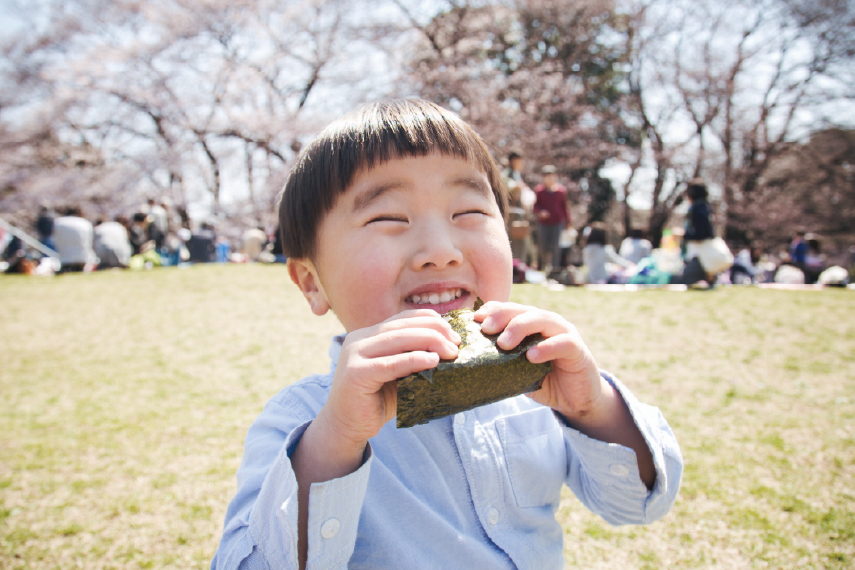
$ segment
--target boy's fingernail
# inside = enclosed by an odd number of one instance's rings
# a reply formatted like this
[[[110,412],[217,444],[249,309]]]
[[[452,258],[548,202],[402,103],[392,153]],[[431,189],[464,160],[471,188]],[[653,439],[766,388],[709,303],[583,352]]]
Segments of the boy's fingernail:
[[[507,342],[509,339],[510,335],[506,330],[501,333],[497,339],[497,344]]]
[[[527,354],[530,360],[535,359],[539,357],[540,353],[539,349],[536,347],[531,347],[527,352]]]
[[[451,339],[457,344],[459,344],[462,340],[460,334],[453,330],[450,332],[452,332]]]

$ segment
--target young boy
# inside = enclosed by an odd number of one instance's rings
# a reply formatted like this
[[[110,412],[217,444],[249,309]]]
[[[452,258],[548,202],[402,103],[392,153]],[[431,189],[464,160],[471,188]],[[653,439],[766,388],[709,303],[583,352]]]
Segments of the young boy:
[[[282,195],[280,217],[289,274],[317,316],[333,310],[347,332],[332,340],[330,373],[305,378],[275,395],[248,432],[236,495],[228,507],[223,536],[211,568],[563,568],[563,532],[555,517],[565,482],[587,507],[614,524],[653,522],[667,513],[676,498],[683,463],[675,437],[657,409],[639,403],[618,380],[601,372],[573,325],[554,313],[510,303],[512,259],[504,224],[506,192],[496,165],[478,135],[454,114],[421,100],[399,100],[367,106],[334,122],[300,154]],[[541,333],[546,339],[526,352],[530,361],[554,363],[541,390],[405,429],[396,429],[396,380],[456,357],[460,338],[439,315],[449,310],[473,306],[477,296],[487,302],[475,315],[485,332],[499,335],[498,346],[511,349],[529,334]]]

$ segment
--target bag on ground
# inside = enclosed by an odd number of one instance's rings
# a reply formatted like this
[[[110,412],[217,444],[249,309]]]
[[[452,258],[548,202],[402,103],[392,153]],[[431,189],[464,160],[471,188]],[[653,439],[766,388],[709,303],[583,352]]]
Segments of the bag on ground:
[[[733,264],[734,258],[728,247],[722,238],[715,238],[697,242],[697,255],[702,266],[707,273],[713,275],[717,274],[730,268]]]

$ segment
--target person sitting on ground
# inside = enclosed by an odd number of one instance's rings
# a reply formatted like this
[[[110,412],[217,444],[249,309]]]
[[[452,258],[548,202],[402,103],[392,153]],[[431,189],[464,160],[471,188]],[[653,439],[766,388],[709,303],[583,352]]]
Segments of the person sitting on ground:
[[[211,263],[217,260],[216,246],[217,242],[217,237],[211,225],[206,222],[202,222],[198,231],[192,233],[191,237],[187,240],[185,245],[189,253],[189,261],[192,263]]]
[[[635,264],[637,264],[642,259],[651,255],[652,251],[652,245],[650,241],[644,238],[643,230],[636,228],[632,228],[628,236],[622,241],[619,251],[619,255],[623,258]]]
[[[270,241],[269,250],[272,255],[275,262],[278,263],[285,263],[287,259],[284,253],[280,228],[277,224],[277,226],[269,240]]]
[[[606,225],[601,222],[593,222],[590,228],[583,251],[583,264],[587,270],[586,282],[590,284],[597,284],[614,283],[618,271],[610,270],[607,264],[611,263],[622,268],[632,268],[635,264],[617,254],[613,246],[608,243],[608,235]]]
[[[148,227],[150,222],[147,214],[142,212],[136,212],[132,218],[132,223],[128,229],[130,243],[132,244],[133,255],[141,254],[145,245],[148,241]]]
[[[251,262],[258,261],[259,257],[264,250],[267,243],[267,235],[261,227],[247,229],[244,233],[241,240],[242,246],[242,254],[245,256],[246,260]]]
[[[221,542],[210,567],[214,570],[245,568],[564,568],[564,533],[556,518],[565,482],[587,506],[613,524],[648,523],[665,515],[675,500],[682,473],[682,457],[672,431],[656,408],[643,405],[614,377],[601,371],[574,326],[558,313],[510,303],[512,259],[505,223],[507,196],[501,175],[484,141],[456,115],[427,101],[404,99],[367,105],[331,124],[297,156],[281,198],[279,212],[288,272],[316,316],[333,311],[347,333],[332,338],[330,372],[312,375],[285,388],[269,402],[246,436],[237,492],[228,507]],[[510,398],[410,428],[396,428],[396,379],[435,367],[441,359],[456,359],[461,338],[439,314],[455,309],[473,308],[478,297],[487,302],[473,316],[487,334],[498,335],[498,347],[510,350],[531,333],[544,336],[525,356],[533,363],[554,363],[540,391]]]
[[[804,266],[803,270],[805,275],[806,284],[812,284],[816,283],[819,276],[825,268],[825,258],[821,252],[821,248],[819,238],[813,234],[808,234],[804,237],[808,247],[804,260]]]
[[[95,262],[96,258],[93,248],[94,231],[92,223],[83,218],[80,208],[75,206],[66,209],[65,215],[54,220],[54,241],[61,265],[60,273],[84,271]]]
[[[118,220],[99,223],[94,229],[94,250],[99,260],[98,269],[119,268],[127,268],[133,252],[126,227]]]
[[[49,248],[54,249],[54,242],[53,238],[54,222],[57,214],[49,208],[46,204],[40,205],[39,214],[36,224],[36,227],[40,242]]]
[[[760,273],[761,269],[756,265],[760,262],[759,251],[752,248],[749,243],[743,243],[734,259],[734,263],[730,271],[730,275],[731,283],[735,285],[749,285],[754,283],[756,276]]]
[[[0,271],[10,274],[19,274],[32,275],[38,264],[28,256],[26,246],[19,236],[13,235],[0,255],[0,261],[5,269],[0,268]]]
[[[809,246],[805,238],[806,234],[803,230],[797,230],[795,233],[788,250],[789,256],[789,263],[800,269],[804,273],[807,254],[808,254]]]

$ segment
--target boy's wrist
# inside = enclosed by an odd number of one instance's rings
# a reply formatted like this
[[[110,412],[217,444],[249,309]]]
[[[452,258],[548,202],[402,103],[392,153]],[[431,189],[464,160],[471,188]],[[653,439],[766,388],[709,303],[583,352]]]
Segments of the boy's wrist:
[[[561,415],[568,426],[581,431],[594,430],[609,426],[615,418],[623,409],[623,403],[622,398],[615,388],[598,373],[600,388],[599,393],[593,398],[588,406],[572,410],[555,410]]]
[[[323,407],[320,411],[313,422],[316,427],[316,443],[332,457],[353,460],[359,457],[360,465],[368,440],[354,437]]]

